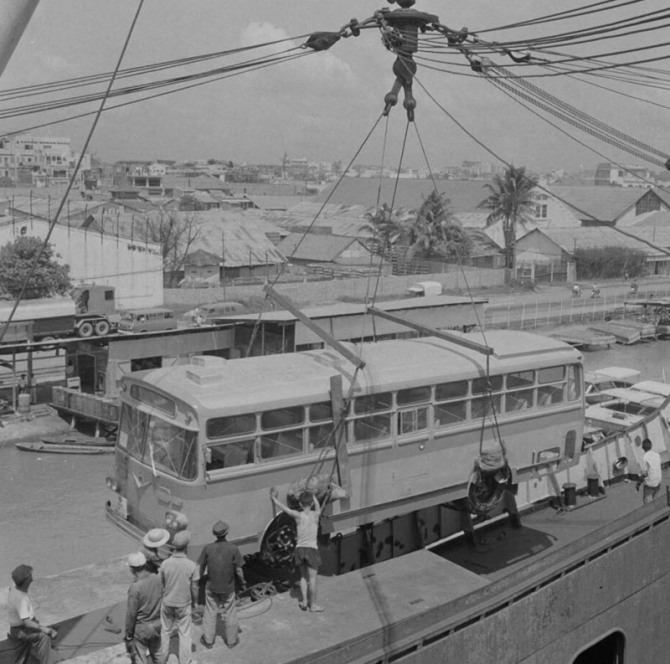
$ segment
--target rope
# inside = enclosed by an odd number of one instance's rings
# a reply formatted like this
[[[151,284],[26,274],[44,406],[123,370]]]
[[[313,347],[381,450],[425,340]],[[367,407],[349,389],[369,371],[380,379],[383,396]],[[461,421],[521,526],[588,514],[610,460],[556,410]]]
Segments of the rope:
[[[328,195],[303,234],[300,240],[293,249],[288,259],[292,258],[304,239],[311,229],[344,178],[358,156],[370,138],[384,114],[380,114],[370,130],[342,173],[331,191]],[[245,356],[249,357],[262,319],[263,311],[262,308],[255,322]],[[280,276],[279,271],[270,285],[271,287],[275,286]],[[268,294],[265,295],[264,302],[268,300]]]

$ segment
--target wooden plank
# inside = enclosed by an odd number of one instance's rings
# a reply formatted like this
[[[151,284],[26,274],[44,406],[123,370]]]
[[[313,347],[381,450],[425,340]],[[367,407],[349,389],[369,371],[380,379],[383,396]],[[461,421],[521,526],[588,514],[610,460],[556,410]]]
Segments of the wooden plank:
[[[347,348],[335,339],[322,328],[302,313],[291,301],[278,293],[270,286],[265,286],[264,289],[269,296],[281,306],[288,310],[306,326],[327,344],[333,348],[355,366],[361,368],[365,367],[365,362],[353,353]]]
[[[494,349],[489,346],[464,338],[462,336],[439,330],[415,323],[381,310],[374,307],[368,307],[367,311],[378,317],[383,318],[431,336],[443,339],[487,355],[494,355]]]

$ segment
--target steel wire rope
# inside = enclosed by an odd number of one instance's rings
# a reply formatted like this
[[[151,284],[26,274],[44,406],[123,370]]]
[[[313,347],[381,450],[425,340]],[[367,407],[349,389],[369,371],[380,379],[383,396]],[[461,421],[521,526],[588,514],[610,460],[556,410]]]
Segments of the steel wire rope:
[[[498,421],[493,403],[493,393],[490,382],[490,355],[488,352],[485,357],[486,365],[486,372],[487,388],[491,410],[493,414],[494,430],[494,437],[496,437],[504,459],[507,464],[505,444],[502,438]],[[486,333],[485,326],[482,326],[478,315],[474,306],[474,300],[463,266],[459,250],[457,250],[456,255],[458,262],[468,293],[473,310],[481,331],[483,341],[486,346],[489,346]],[[439,194],[433,172],[419,132],[418,127],[415,121],[415,129],[424,158],[427,167],[433,184],[435,194],[439,197]],[[482,455],[483,451],[483,436],[480,436],[479,454]]]
[[[381,113],[358,148],[348,164],[336,182],[333,188],[330,192],[303,234],[300,240],[293,249],[291,253],[287,258],[291,259],[315,223],[339,185],[349,170],[378,125],[383,115]],[[249,357],[255,337],[262,318],[263,311],[262,309],[255,323],[245,357]],[[282,273],[278,271],[269,287],[274,287]],[[268,298],[268,293],[265,294],[264,303]]]
[[[661,167],[665,167],[665,161],[661,161],[609,135],[580,120],[536,99],[520,90],[516,89],[501,78],[495,79],[496,85],[504,87],[509,90],[512,94],[524,99],[535,106],[542,109],[569,124],[619,149],[650,163]]]
[[[7,319],[0,331],[0,343],[4,338],[30,281],[35,274],[40,260],[46,249],[61,212],[65,205],[67,198],[82,164],[84,157],[100,118],[107,98],[106,94],[102,101],[82,147],[80,155],[75,165],[69,182],[53,219],[49,222],[49,227],[39,252],[35,258],[22,284],[21,288]],[[119,69],[129,44],[145,0],[140,0],[115,67],[115,72]],[[115,78],[113,74],[108,84],[107,93],[111,91]]]
[[[307,51],[289,56],[280,61],[259,65],[244,71],[237,71],[213,78],[210,80],[199,81],[178,88],[174,90],[168,90],[141,98],[113,105],[104,109],[103,112],[110,111],[130,105],[147,101],[186,90],[239,76],[247,73],[259,71],[268,67],[278,64],[298,59],[309,55],[312,53]],[[96,114],[96,111],[90,111],[52,121],[39,124],[0,134],[0,138],[4,138],[17,135],[38,129],[62,123]]]
[[[305,35],[299,36],[211,53],[192,56],[156,63],[128,68],[120,70],[116,77],[117,80],[123,79],[156,71],[186,66],[192,64],[233,55],[252,50],[272,46],[289,41],[304,39]],[[0,100],[18,98],[40,94],[49,94],[53,92],[100,84],[109,80],[110,72],[102,73],[25,86],[4,89],[0,89]]]
[[[433,103],[465,134],[472,140],[489,154],[508,168],[512,167],[511,163],[507,161],[470,131],[428,91],[419,79],[415,75],[414,79]],[[557,195],[546,187],[538,183],[537,188],[549,194],[561,202],[592,220],[597,222],[599,221],[595,216],[571,203]]]
[[[476,309],[474,306],[474,297],[468,281],[467,275],[465,273],[461,258],[460,252],[458,250],[455,252],[458,263],[465,285],[478,325],[482,332],[485,344],[488,345],[485,334],[485,330]],[[434,192],[439,196],[436,180],[432,169],[415,119],[415,129],[422,153],[432,181]]]
[[[204,71],[136,85],[118,89],[107,93],[109,97],[114,98],[161,88],[228,73],[243,70],[261,65],[274,64],[280,62],[299,49],[299,46],[285,51],[281,54],[266,57]],[[75,97],[69,97],[46,102],[11,107],[0,111],[0,118],[12,118],[98,101],[105,93],[97,92]]]
[[[484,44],[490,46],[503,47],[511,49],[522,48],[539,49],[541,45],[564,42],[565,44],[584,43],[589,43],[589,41],[579,42],[572,41],[582,37],[599,35],[654,22],[667,17],[669,11],[665,8],[643,14],[613,21],[603,24],[531,39],[507,40],[503,42],[497,42],[479,41],[478,44]],[[614,39],[638,33],[640,31],[633,31],[622,35],[613,35],[604,38]],[[646,28],[649,30],[657,28]],[[592,41],[599,41],[598,38]]]
[[[379,180],[377,190],[375,213],[376,216],[381,209],[380,205],[381,199],[383,175],[384,169],[389,123],[389,117],[387,114],[386,118],[380,163],[379,176]],[[372,272],[374,268],[374,253],[370,245],[370,256],[368,264],[368,276],[364,300],[365,307],[367,305],[370,292],[370,280],[369,276]],[[380,271],[387,250],[388,236],[388,232],[385,232],[383,244],[381,249],[380,260]],[[363,339],[365,328],[365,315],[363,315],[361,321],[361,329],[360,338]],[[376,338],[376,320],[374,316],[372,318],[373,338]],[[393,214],[393,210],[389,208],[389,223],[391,222]],[[373,242],[377,242],[377,238],[373,238]]]
[[[586,15],[617,9],[627,5],[636,4],[645,0],[627,0],[618,5],[607,7],[602,7],[602,5],[609,5],[618,0],[599,0],[601,1],[587,5],[526,20],[508,24],[474,31],[475,34],[481,34],[490,32],[516,28],[559,20],[564,20]],[[598,9],[593,9],[596,7],[601,7]]]
[[[400,173],[405,152],[410,122],[408,118],[405,128],[404,136],[401,149],[394,188],[390,207],[393,211],[400,177]],[[380,264],[380,268],[378,272],[372,297],[372,307],[375,304],[381,275],[381,262]]]
[[[431,94],[419,80],[415,78],[418,84],[441,111],[469,137],[487,152],[510,169],[511,165],[491,148],[478,138],[471,132]],[[576,211],[582,215],[594,221],[599,222],[599,219],[589,212],[568,201],[548,188],[538,182],[537,188],[543,191],[568,207]],[[652,245],[664,253],[670,256],[670,251],[663,248]],[[613,228],[619,232],[622,232],[614,226]]]
[[[613,163],[619,168],[624,170],[635,177],[646,183],[656,186],[656,184],[621,164],[616,160],[602,153],[586,143],[574,136],[564,129],[552,122],[505,90],[499,87],[501,92],[533,114],[583,147],[609,162]],[[500,85],[498,80],[492,80],[491,83],[496,86]]]
[[[500,67],[494,67],[498,72],[502,73],[505,80],[512,80],[517,85],[522,87],[548,102],[579,119],[579,120],[615,137],[641,150],[645,150],[667,160],[669,156],[666,152],[661,151],[598,119],[531,83],[525,80],[519,80],[513,75]],[[498,78],[496,82],[501,82],[502,79]],[[486,76],[486,69],[483,75]]]

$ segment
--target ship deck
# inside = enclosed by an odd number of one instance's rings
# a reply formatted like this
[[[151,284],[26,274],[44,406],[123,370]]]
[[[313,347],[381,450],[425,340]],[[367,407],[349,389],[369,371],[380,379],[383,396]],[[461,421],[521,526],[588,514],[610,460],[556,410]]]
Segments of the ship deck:
[[[533,589],[577,565],[583,565],[609,547],[614,547],[655,522],[670,518],[668,499],[664,492],[651,505],[643,506],[641,492],[636,492],[634,482],[623,481],[606,488],[606,493],[595,498],[578,494],[576,505],[564,511],[546,507],[522,515],[520,529],[514,529],[506,518],[477,529],[474,546],[460,538],[337,577],[319,577],[319,603],[326,607],[323,613],[301,612],[294,593],[283,593],[252,604],[240,612],[241,637],[239,645],[229,651],[218,632],[214,648],[208,651],[199,644],[200,626],[194,625],[193,634],[197,661],[206,664],[231,660],[256,664],[347,664],[379,661],[393,653],[409,652],[435,641],[517,601]],[[110,625],[123,626],[124,601],[63,622],[59,639],[62,654],[81,664],[102,664],[122,656],[121,636],[110,633]],[[47,597],[61,597],[77,585],[106,583],[99,570],[88,570],[95,578],[83,579],[81,573],[64,575],[59,588],[59,577],[53,577],[39,612],[45,613]],[[118,589],[128,580],[118,562],[107,572],[117,575],[109,582]],[[4,661],[0,645],[0,663]]]

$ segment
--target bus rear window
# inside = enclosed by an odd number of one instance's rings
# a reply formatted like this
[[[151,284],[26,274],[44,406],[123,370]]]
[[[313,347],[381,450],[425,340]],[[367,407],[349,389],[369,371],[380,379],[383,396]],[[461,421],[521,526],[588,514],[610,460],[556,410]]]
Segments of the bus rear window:
[[[206,429],[207,437],[211,439],[236,436],[255,432],[256,428],[256,418],[255,414],[244,414],[244,415],[214,418],[207,420]]]

